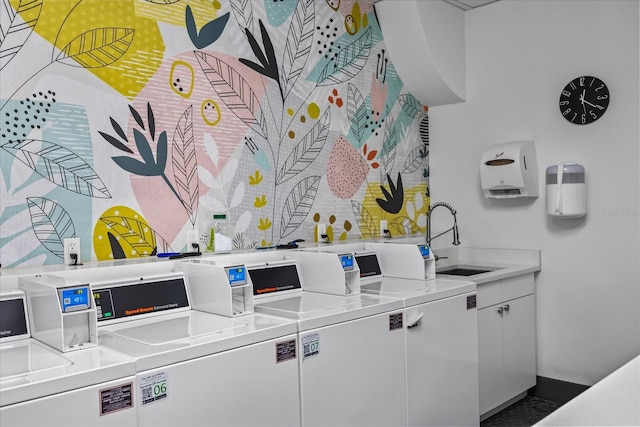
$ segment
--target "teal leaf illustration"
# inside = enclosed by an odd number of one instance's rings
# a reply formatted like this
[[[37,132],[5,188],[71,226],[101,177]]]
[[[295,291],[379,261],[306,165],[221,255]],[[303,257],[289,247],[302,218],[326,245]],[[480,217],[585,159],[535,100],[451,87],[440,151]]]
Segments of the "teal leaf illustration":
[[[43,246],[52,253],[60,258],[64,258],[64,247],[63,243],[65,238],[69,238],[76,237],[75,228],[71,217],[63,207],[49,199],[36,197],[34,198],[27,198],[27,203],[31,219],[32,226],[34,233]]]
[[[172,147],[172,165],[176,188],[186,210],[190,217],[192,223],[194,223],[197,212],[199,197],[199,181],[197,171],[198,166],[196,155],[196,150],[193,131],[193,107],[189,106],[182,115],[176,127],[173,138]]]
[[[373,217],[365,207],[360,203],[356,201],[352,200],[351,203],[352,211],[360,229],[361,237],[368,238],[375,237],[375,222]]]
[[[187,4],[185,14],[185,22],[188,34],[192,42],[197,49],[203,49],[216,41],[221,35],[229,19],[230,13],[228,12],[205,24],[198,32],[191,7]]]
[[[267,135],[266,119],[258,99],[248,83],[235,69],[223,61],[211,55],[196,50],[194,54],[211,85],[225,105],[242,121],[249,126],[261,136],[266,139]]]
[[[350,83],[348,84],[347,103],[347,116],[351,126],[351,131],[358,141],[362,141],[367,123],[367,112],[364,100],[360,92],[356,86]]]
[[[99,68],[112,64],[121,58],[127,52],[133,41],[136,30],[129,28],[121,28],[105,27],[87,31],[77,36],[68,44],[62,49],[55,61],[73,66],[87,68]]]
[[[372,45],[372,31],[370,26],[359,38],[349,45],[340,50],[338,55],[328,63],[320,74],[317,81],[317,86],[323,86],[342,83],[349,80],[359,73],[366,63],[369,56]]]
[[[307,61],[310,52],[313,39],[315,11],[314,4],[314,0],[300,0],[297,4],[291,22],[285,45],[280,76],[285,99],[296,82],[302,71]]]
[[[155,164],[148,164],[140,161],[134,158],[125,156],[116,156],[111,159],[119,166],[126,171],[137,175],[144,176],[157,176],[158,172]]]
[[[46,141],[30,139],[21,140],[11,141],[0,146],[4,150],[29,167],[44,178],[63,188],[76,193],[97,198],[112,198],[105,185],[89,164],[73,152],[57,144]]]
[[[330,110],[328,107],[325,112],[314,126],[295,147],[285,161],[276,178],[276,186],[292,178],[304,170],[313,163],[321,152],[326,142],[330,125]]]
[[[146,164],[151,165],[155,165],[156,163],[154,156],[149,143],[144,135],[138,129],[133,129],[134,137],[137,149],[140,155]]]
[[[285,202],[281,219],[280,239],[292,233],[300,227],[307,216],[314,202],[320,180],[320,176],[310,176],[297,183],[288,195]]]
[[[1,0],[0,7],[3,16],[0,20],[0,69],[1,71],[14,57],[18,53],[32,33],[33,29],[36,25],[40,16],[43,0],[20,0],[14,10],[9,0]]]
[[[398,101],[402,109],[409,117],[413,118],[417,118],[422,117],[426,114],[421,103],[412,95],[407,93],[399,96]]]
[[[167,161],[168,155],[168,144],[166,131],[163,131],[158,138],[158,142],[156,148],[156,167],[160,174],[164,173]]]

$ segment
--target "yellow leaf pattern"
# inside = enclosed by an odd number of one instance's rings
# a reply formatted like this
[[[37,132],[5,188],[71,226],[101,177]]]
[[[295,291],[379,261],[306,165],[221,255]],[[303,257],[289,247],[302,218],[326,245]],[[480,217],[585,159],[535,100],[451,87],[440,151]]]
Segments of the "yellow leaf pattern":
[[[265,206],[266,206],[267,202],[266,196],[267,195],[263,194],[259,197],[256,197],[254,202],[254,206],[257,208],[261,208]]]
[[[258,229],[264,231],[268,230],[272,226],[272,222],[270,221],[268,217],[264,218],[260,218],[259,221]]]
[[[255,175],[251,176],[249,176],[249,184],[253,186],[257,185],[261,183],[263,178],[260,173],[259,170],[255,170]]]

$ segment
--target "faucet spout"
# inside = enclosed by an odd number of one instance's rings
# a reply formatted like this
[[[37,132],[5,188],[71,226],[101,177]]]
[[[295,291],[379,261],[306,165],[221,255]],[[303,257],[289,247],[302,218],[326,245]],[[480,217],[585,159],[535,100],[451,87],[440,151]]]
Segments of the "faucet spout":
[[[431,205],[427,213],[427,244],[431,247],[431,242],[436,238],[441,236],[451,231],[453,235],[453,245],[455,246],[460,245],[458,225],[457,224],[456,210],[449,204],[444,202],[437,202]],[[444,206],[449,210],[453,217],[453,225],[452,227],[437,235],[432,237],[431,234],[431,217],[434,210],[440,206]]]

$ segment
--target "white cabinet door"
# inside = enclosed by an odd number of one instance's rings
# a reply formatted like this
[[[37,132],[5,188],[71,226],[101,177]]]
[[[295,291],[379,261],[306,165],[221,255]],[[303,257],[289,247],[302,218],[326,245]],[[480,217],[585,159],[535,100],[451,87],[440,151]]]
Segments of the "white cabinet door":
[[[479,398],[480,414],[483,414],[504,402],[503,383],[503,352],[502,329],[502,315],[497,311],[503,304],[498,304],[478,310],[478,336],[479,348],[478,352],[479,360]]]
[[[417,325],[406,330],[407,338],[407,372],[408,426],[470,426],[478,424],[479,416],[478,400],[477,321],[476,307],[467,308],[467,297],[475,296],[473,292],[424,304],[406,309],[406,320],[408,324],[422,314],[423,316]]]
[[[505,398],[510,399],[535,385],[536,381],[535,321],[534,295],[530,295],[503,303],[503,356],[504,388]]]

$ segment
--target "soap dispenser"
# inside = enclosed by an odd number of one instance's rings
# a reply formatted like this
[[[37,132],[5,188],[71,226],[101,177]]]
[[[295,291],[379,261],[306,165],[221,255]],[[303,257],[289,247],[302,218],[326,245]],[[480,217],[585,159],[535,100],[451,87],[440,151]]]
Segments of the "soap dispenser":
[[[551,166],[546,169],[546,196],[547,212],[551,217],[574,218],[584,217],[587,213],[586,175],[584,166],[576,163],[559,163]]]

